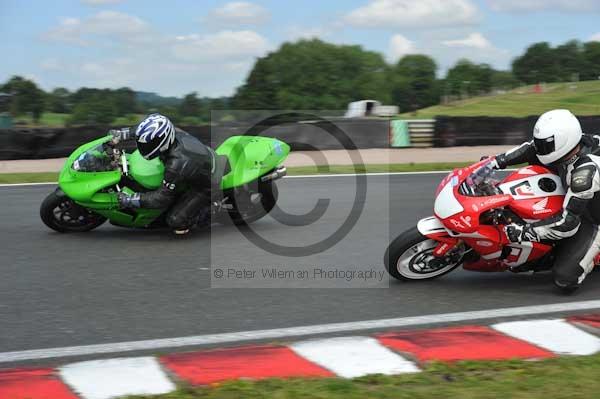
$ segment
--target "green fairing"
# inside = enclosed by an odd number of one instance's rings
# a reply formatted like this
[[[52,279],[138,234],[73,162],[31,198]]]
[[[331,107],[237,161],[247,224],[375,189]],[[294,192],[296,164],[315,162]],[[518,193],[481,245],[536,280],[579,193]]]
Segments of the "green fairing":
[[[91,199],[98,191],[116,184],[121,180],[121,174],[118,169],[100,172],[84,172],[73,169],[73,165],[78,158],[83,154],[96,147],[110,141],[112,136],[107,136],[82,145],[74,151],[65,163],[59,175],[59,183],[60,187],[66,195],[77,202],[81,203],[96,202]],[[106,209],[116,204],[116,197],[111,201],[107,201],[107,197],[102,197],[101,204]]]
[[[221,185],[221,189],[227,189],[239,186],[255,180],[261,176],[274,169],[285,160],[289,153],[290,149],[289,145],[276,139],[263,137],[245,136],[231,136],[216,149],[216,153],[220,155],[226,155],[229,161],[231,172],[224,176]]]
[[[136,181],[146,188],[152,190],[159,188],[162,183],[164,172],[164,166],[158,157],[151,160],[147,160],[136,150],[130,155],[128,155],[129,173]]]
[[[99,146],[110,141],[113,137],[109,135],[85,144],[75,150],[67,160],[59,176],[59,186],[65,194],[79,204],[106,217],[115,224],[132,227],[146,227],[162,214],[163,209],[140,209],[124,211],[118,210],[117,192],[102,192],[102,190],[113,187],[121,181],[121,171],[118,169],[102,171],[79,171],[74,169],[74,164],[87,155],[95,161],[104,162],[103,157],[108,158]],[[231,171],[222,179],[221,186],[223,190],[233,188],[255,180],[274,169],[289,155],[290,147],[285,143],[272,138],[244,136],[232,136],[216,149],[216,154],[228,156]],[[146,161],[137,150],[126,155],[130,177],[149,191],[159,188],[163,180],[164,166],[158,158]],[[127,187],[123,187],[123,191],[130,194],[134,192]]]

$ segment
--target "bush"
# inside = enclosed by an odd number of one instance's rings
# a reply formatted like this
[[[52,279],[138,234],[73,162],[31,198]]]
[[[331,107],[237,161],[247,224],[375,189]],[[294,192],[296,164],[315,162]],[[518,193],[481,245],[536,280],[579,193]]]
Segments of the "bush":
[[[112,104],[106,101],[105,102],[101,96],[97,95],[86,99],[75,106],[73,113],[67,121],[67,126],[80,125],[107,125],[112,123],[116,119],[116,114]]]

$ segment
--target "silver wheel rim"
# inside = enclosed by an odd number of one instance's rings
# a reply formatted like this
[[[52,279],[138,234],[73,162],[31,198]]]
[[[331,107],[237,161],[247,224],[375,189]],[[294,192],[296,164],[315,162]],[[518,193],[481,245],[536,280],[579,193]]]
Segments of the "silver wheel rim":
[[[427,262],[434,258],[433,251],[439,242],[429,239],[427,239],[412,246],[402,253],[398,259],[396,266],[398,273],[404,277],[415,280],[432,278],[440,275],[452,269],[462,262],[462,257],[456,262],[449,263],[446,265],[427,272],[428,267]]]

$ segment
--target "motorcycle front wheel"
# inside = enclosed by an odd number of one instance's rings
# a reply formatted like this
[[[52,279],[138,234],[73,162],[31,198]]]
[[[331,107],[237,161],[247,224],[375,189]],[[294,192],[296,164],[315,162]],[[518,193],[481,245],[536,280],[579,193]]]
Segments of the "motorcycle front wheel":
[[[391,276],[398,280],[403,281],[429,280],[447,274],[462,264],[464,255],[466,251],[463,247],[450,256],[443,258],[434,257],[433,252],[439,242],[422,235],[416,227],[406,231],[399,236],[389,245],[384,258],[384,262],[386,269]]]
[[[89,231],[101,225],[108,219],[87,209],[77,204],[59,190],[58,190],[46,196],[40,207],[40,216],[45,225],[54,230],[61,233],[76,232],[84,232]]]

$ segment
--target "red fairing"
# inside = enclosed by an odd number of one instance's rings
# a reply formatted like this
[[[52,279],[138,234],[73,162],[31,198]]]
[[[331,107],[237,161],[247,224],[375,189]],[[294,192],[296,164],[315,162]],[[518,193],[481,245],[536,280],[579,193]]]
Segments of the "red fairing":
[[[501,190],[506,193],[512,195],[514,199],[510,206],[513,211],[523,219],[532,220],[538,220],[547,218],[562,212],[564,197],[564,191],[558,177],[549,170],[541,166],[536,165],[522,168],[511,174],[504,180],[500,186]]]
[[[437,189],[434,211],[436,217],[447,230],[438,229],[426,235],[440,243],[434,252],[436,256],[445,256],[447,252],[462,241],[480,255],[479,261],[464,264],[466,269],[484,271],[499,271],[540,258],[553,249],[551,245],[540,243],[511,243],[507,240],[503,225],[492,224],[488,216],[482,219],[482,214],[490,215],[498,212],[510,216],[501,209],[508,209],[525,221],[529,222],[553,216],[562,211],[564,192],[560,178],[542,166],[530,166],[511,173],[501,181],[485,180],[486,184],[495,186],[496,195],[486,195],[486,191],[469,191],[480,187],[475,180],[481,171],[491,170],[487,165],[492,160],[486,159],[468,167],[455,170],[444,178]]]

